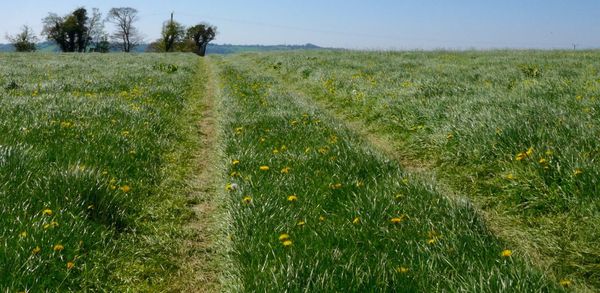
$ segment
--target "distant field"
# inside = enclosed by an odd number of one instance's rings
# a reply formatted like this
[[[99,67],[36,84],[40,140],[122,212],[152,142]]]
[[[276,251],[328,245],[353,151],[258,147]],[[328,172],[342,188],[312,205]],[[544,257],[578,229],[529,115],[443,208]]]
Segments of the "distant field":
[[[0,54],[0,292],[74,291],[153,292],[187,291],[274,292],[591,292],[600,290],[600,164],[600,52],[520,51],[460,52],[383,52],[298,51],[292,52],[247,53],[199,58],[191,54]]]
[[[198,59],[191,55],[158,56],[25,54],[3,54],[0,59],[0,213],[0,291],[44,291],[96,290],[121,291],[127,289],[139,291],[164,286],[165,274],[175,270],[178,264],[171,259],[178,245],[175,239],[182,234],[178,224],[191,214],[186,208],[178,172],[185,167],[185,162],[175,162],[179,150],[189,134],[181,116],[194,104],[187,91],[198,66]]]
[[[600,143],[600,52],[577,52],[493,51],[484,52],[333,53],[329,52],[246,55],[237,58],[288,87],[318,101],[332,112],[385,142],[405,165],[416,172],[435,176],[443,186],[450,186],[451,192],[468,197],[484,212],[491,230],[507,242],[516,254],[530,260],[538,267],[549,271],[556,280],[600,290],[600,250],[597,244],[600,237]]]

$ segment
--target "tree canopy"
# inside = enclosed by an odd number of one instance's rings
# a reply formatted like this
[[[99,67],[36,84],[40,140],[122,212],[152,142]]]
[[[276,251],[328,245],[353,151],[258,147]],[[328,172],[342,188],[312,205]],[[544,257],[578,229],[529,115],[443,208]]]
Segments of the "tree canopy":
[[[58,16],[57,14],[51,13],[45,18],[43,20],[44,27],[42,33],[44,35],[50,40],[55,41],[63,52],[85,52],[90,38],[89,33],[87,10],[84,8],[78,8],[70,14],[63,17]]]
[[[36,51],[36,46],[37,38],[34,32],[29,26],[26,25],[22,27],[21,32],[13,36],[7,34],[6,38],[11,42],[17,52],[31,52]]]
[[[187,29],[187,37],[193,41],[196,46],[195,53],[201,56],[205,56],[207,47],[209,43],[215,39],[217,33],[217,29],[216,27],[206,23],[201,23],[191,27]]]

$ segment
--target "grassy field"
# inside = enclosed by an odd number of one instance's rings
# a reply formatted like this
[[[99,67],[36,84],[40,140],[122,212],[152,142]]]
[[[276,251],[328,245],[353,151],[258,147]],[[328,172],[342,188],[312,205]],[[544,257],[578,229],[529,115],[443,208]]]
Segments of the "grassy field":
[[[184,116],[194,108],[196,101],[188,90],[191,81],[196,78],[198,59],[190,55],[113,55],[3,54],[0,59],[0,237],[0,291],[77,291],[82,290],[133,291],[160,290],[168,285],[168,274],[178,269],[179,264],[173,260],[180,244],[178,240],[186,235],[181,226],[192,214],[186,206],[185,172],[190,168],[187,152],[194,148],[191,130]]]
[[[528,292],[560,289],[513,253],[510,246],[493,236],[467,201],[455,202],[438,193],[432,186],[411,177],[396,163],[385,158],[339,122],[333,119],[309,101],[293,93],[279,80],[271,76],[255,64],[239,58],[220,62],[222,81],[224,85],[223,103],[225,107],[223,126],[227,137],[225,152],[227,158],[229,182],[225,187],[231,195],[230,205],[232,281],[233,291],[264,292],[335,292],[345,290],[361,292],[373,290],[418,292],[457,291],[488,292],[509,291]]]
[[[597,51],[578,52],[493,51],[480,52],[334,53],[330,52],[247,55],[240,58],[286,85],[289,91],[297,91],[320,102],[328,110],[388,144],[401,159],[403,164],[419,173],[431,173],[443,184],[473,200],[478,208],[484,211],[488,226],[520,254],[551,274],[557,282],[561,280],[592,290],[600,290],[600,251],[597,245],[600,234],[599,146],[600,124],[600,55]]]
[[[523,292],[600,291],[600,232],[599,167],[600,52],[527,51],[378,53],[374,52],[309,51],[215,56],[200,60],[191,54],[1,54],[0,63],[0,291],[117,291],[148,292],[209,290],[239,292],[464,292]]]

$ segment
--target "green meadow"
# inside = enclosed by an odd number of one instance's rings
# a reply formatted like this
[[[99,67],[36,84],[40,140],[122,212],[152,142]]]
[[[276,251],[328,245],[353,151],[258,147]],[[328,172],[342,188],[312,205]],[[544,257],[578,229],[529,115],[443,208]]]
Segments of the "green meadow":
[[[172,260],[183,230],[179,227],[191,214],[187,208],[183,182],[178,173],[186,167],[183,144],[190,133],[182,117],[195,102],[187,90],[199,65],[198,59],[190,55],[161,56],[24,54],[3,54],[0,60],[0,191],[1,216],[0,287],[12,291],[64,291],[93,290],[122,291],[126,289],[149,290],[163,287],[165,272],[175,270],[177,263]]]
[[[210,290],[233,292],[592,292],[600,290],[600,203],[599,197],[600,55],[597,51],[379,52],[323,51],[248,53],[200,58],[190,54],[4,54],[0,55],[0,290],[9,292],[70,291],[125,291],[144,292],[207,291],[201,280],[211,280]],[[197,172],[209,172],[210,179],[197,180]]]

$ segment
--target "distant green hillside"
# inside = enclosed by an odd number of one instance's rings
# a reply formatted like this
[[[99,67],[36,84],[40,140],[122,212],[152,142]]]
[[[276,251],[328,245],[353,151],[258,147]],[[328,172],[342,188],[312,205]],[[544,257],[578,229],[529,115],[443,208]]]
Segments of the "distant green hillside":
[[[209,44],[207,51],[210,54],[229,54],[245,52],[277,51],[302,50],[306,50],[325,49],[311,43],[303,45],[270,45],[266,46],[264,45],[237,45],[225,44],[221,45],[215,44]]]
[[[308,50],[325,49],[314,44],[296,45],[239,45],[225,44],[221,45],[217,44],[209,44],[207,51],[208,54],[230,54],[246,52],[266,52],[279,51],[302,50]],[[43,52],[59,52],[57,45],[51,42],[42,42],[37,45],[38,51]],[[0,52],[14,52],[14,47],[9,44],[0,44]],[[148,44],[143,44],[135,48],[135,52],[146,52],[147,50]]]

